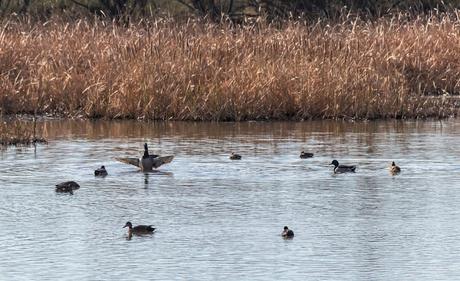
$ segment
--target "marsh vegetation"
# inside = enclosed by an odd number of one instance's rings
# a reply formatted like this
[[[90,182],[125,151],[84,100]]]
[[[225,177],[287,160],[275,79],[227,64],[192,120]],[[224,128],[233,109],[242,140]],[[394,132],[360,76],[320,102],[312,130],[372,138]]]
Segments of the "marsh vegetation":
[[[71,116],[168,120],[296,120],[326,118],[351,118],[356,119],[445,117],[457,114],[457,99],[453,97],[459,94],[460,20],[448,14],[410,19],[403,16],[373,21],[365,21],[354,18],[332,25],[320,22],[313,24],[295,21],[285,22],[282,26],[261,22],[246,26],[190,20],[186,23],[178,23],[170,18],[126,26],[95,20],[80,20],[70,23],[58,20],[37,24],[20,21],[7,21],[2,23],[0,41],[0,109],[3,114],[53,114],[61,116]]]

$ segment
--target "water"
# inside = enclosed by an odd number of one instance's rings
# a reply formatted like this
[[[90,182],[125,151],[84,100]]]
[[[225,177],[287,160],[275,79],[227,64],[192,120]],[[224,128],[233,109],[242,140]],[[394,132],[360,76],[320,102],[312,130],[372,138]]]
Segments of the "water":
[[[0,152],[0,280],[307,280],[457,280],[460,266],[460,180],[459,147],[460,121],[346,123],[340,122],[269,123],[146,123],[134,122],[48,121],[41,125],[50,143],[33,148],[10,148]],[[158,172],[145,174],[128,165],[116,162],[113,157],[141,156],[144,140],[150,144],[151,152],[176,155],[173,162],[160,168]],[[154,224],[159,230],[153,235],[128,239],[122,226],[129,220],[135,224]],[[76,180],[82,187],[72,195],[54,193],[54,185],[65,180]],[[334,175],[329,164],[333,158],[344,164],[357,164],[357,173]],[[285,224],[295,231],[294,240],[284,240],[279,236]],[[110,176],[96,179],[91,173],[104,163]],[[391,176],[386,168],[394,160],[403,170],[399,176]],[[298,156],[301,150],[316,153],[314,158],[301,160]],[[232,161],[227,158],[232,151],[243,154],[243,161]]]

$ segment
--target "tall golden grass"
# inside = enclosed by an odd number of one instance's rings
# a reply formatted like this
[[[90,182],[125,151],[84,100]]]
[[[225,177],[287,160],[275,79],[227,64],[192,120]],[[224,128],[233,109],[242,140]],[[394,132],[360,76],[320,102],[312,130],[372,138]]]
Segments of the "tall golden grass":
[[[330,25],[325,23],[307,24],[293,21],[276,28],[262,23],[240,27],[191,21],[182,24],[166,19],[124,27],[97,21],[82,20],[72,23],[55,20],[40,24],[31,24],[24,21],[10,21],[2,23],[0,34],[0,107],[2,114],[32,113],[95,118],[132,118],[166,120],[211,120],[215,121],[242,120],[297,120],[327,118],[355,118],[359,119],[447,117],[457,114],[457,99],[426,98],[430,95],[455,95],[460,93],[460,18],[453,14],[443,16],[406,19],[396,17],[375,21],[345,20],[341,23]]]

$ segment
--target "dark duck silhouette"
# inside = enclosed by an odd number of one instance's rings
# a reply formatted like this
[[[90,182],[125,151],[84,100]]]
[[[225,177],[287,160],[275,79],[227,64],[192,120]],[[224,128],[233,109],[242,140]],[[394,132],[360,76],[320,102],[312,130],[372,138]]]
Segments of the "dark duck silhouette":
[[[104,165],[94,171],[95,176],[104,177],[108,175],[107,170],[106,170]]]
[[[134,234],[135,235],[152,234],[155,230],[155,228],[150,225],[138,225],[133,227],[132,223],[128,221],[123,228],[128,227],[128,235],[130,236]]]
[[[355,172],[356,168],[356,166],[352,165],[339,165],[339,163],[337,160],[333,160],[330,165],[334,165],[334,173],[340,173]]]
[[[56,192],[67,193],[73,194],[73,191],[78,189],[81,187],[74,181],[66,181],[68,182],[63,182],[58,184],[55,186],[55,190]]]
[[[314,154],[312,153],[310,153],[302,151],[300,155],[300,158],[304,159],[308,158],[312,158]]]
[[[289,239],[294,237],[294,232],[286,226],[284,226],[284,229],[281,235],[282,235],[283,238],[285,238]]]
[[[242,158],[242,156],[238,154],[236,154],[232,152],[229,158],[232,160],[241,160]]]

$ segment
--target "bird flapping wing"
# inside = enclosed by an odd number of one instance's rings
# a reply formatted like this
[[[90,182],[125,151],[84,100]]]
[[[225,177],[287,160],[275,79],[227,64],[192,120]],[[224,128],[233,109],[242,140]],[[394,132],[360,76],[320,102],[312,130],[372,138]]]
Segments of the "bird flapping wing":
[[[171,156],[160,156],[153,159],[153,167],[156,168],[160,167],[161,165],[169,163],[173,160],[174,156],[170,155]]]
[[[133,165],[137,167],[140,167],[140,162],[138,158],[114,158],[118,161],[124,163]]]

